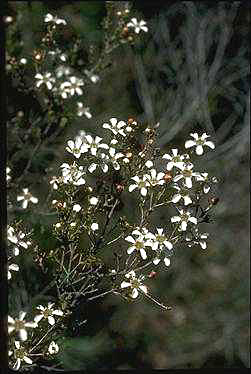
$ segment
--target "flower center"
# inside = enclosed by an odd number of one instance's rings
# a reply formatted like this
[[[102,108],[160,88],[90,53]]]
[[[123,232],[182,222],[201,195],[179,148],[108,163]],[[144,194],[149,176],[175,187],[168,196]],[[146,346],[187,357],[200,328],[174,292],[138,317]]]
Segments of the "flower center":
[[[144,246],[143,242],[137,240],[135,244],[136,249],[139,250],[143,248]]]
[[[183,173],[184,177],[191,177],[192,175],[192,170],[184,169],[182,173]]]
[[[25,321],[16,320],[15,323],[15,330],[19,330],[24,329],[25,325],[24,327]]]
[[[156,239],[159,243],[163,243],[166,239],[167,238],[163,235],[158,234],[156,237]]]

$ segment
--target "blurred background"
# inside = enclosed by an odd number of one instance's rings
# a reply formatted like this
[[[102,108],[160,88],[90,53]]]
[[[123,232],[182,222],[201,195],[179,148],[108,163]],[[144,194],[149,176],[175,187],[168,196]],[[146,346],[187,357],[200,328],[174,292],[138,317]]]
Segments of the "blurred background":
[[[205,170],[220,179],[215,194],[220,200],[214,211],[213,222],[203,227],[210,235],[207,251],[198,248],[178,247],[168,270],[164,269],[153,279],[147,281],[152,294],[171,307],[170,311],[164,312],[148,300],[142,298],[130,304],[112,295],[83,305],[77,318],[87,319],[72,338],[67,338],[61,358],[66,369],[124,369],[151,368],[155,369],[249,367],[250,327],[250,291],[249,212],[250,150],[249,145],[250,107],[250,79],[248,34],[250,30],[250,7],[243,2],[199,2],[133,1],[133,7],[139,18],[146,20],[149,30],[134,46],[127,45],[119,47],[112,55],[111,64],[101,76],[100,82],[89,89],[86,99],[93,115],[92,119],[81,117],[70,124],[53,147],[53,152],[47,148],[33,169],[39,178],[34,185],[34,196],[41,197],[49,189],[47,172],[41,173],[41,169],[54,172],[66,160],[65,143],[77,135],[79,129],[95,135],[103,134],[102,124],[112,117],[123,119],[130,117],[152,126],[159,122],[159,145],[164,152],[175,146],[183,148],[190,132],[208,132],[216,143],[216,150],[202,156],[195,168]],[[66,19],[74,30],[88,43],[95,42],[99,43],[102,38],[101,23],[106,14],[105,2],[98,1],[60,2],[13,2],[8,2],[8,11],[14,18],[19,16],[19,36],[23,43],[22,53],[30,53],[40,40],[44,14],[50,12]],[[30,110],[30,98],[17,93],[13,81],[7,81],[8,95],[8,113],[12,114],[21,109],[26,115]],[[39,238],[48,246],[50,221],[41,215],[33,224]],[[168,211],[163,210],[155,221],[168,226],[169,218]],[[11,51],[7,28],[7,52]],[[26,213],[21,218],[31,221],[30,215]]]

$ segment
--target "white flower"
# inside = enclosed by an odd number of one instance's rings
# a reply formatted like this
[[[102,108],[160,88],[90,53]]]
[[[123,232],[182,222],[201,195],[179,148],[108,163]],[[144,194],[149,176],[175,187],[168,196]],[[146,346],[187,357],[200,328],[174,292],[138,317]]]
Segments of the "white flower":
[[[136,278],[136,275],[134,271],[133,270],[126,274],[125,273],[125,277],[129,280],[121,282],[121,288],[128,288],[128,287],[132,288],[131,295],[131,296],[133,299],[137,298],[138,294],[139,294],[138,290],[140,290],[144,293],[147,293],[147,287],[141,283],[144,278],[142,276],[138,278]]]
[[[19,340],[14,342],[16,348],[14,351],[14,358],[15,356],[16,361],[13,367],[13,370],[19,370],[20,367],[22,362],[23,361],[28,364],[32,364],[33,362],[28,356],[27,358],[28,353],[26,352],[25,348],[21,347]],[[11,350],[9,353],[11,356],[13,353]]]
[[[149,239],[150,236],[148,232],[148,238],[146,238],[146,234],[145,232],[141,232],[138,230],[134,230],[132,233],[132,235],[137,235],[138,237],[139,238],[135,239],[131,236],[128,236],[124,239],[127,241],[133,244],[128,248],[127,253],[130,254],[135,250],[140,252],[141,257],[145,260],[147,257],[147,255],[145,249],[146,246],[152,246],[152,242]]]
[[[10,334],[14,331],[16,331],[19,335],[20,339],[23,341],[27,340],[27,333],[26,328],[35,328],[37,327],[37,323],[35,322],[26,322],[24,319],[26,312],[21,311],[19,314],[19,318],[18,319],[14,319],[10,316],[8,316],[8,333]]]
[[[66,25],[66,21],[63,19],[58,18],[57,16],[53,17],[49,12],[48,15],[47,13],[44,19],[44,22],[49,23],[47,22],[51,22],[55,24],[61,24]]]
[[[55,354],[59,352],[59,346],[53,341],[52,341],[49,346],[48,348],[48,352],[51,354]]]
[[[209,183],[208,174],[209,173],[197,173],[196,177],[197,181],[201,181],[204,182],[203,185],[203,191],[206,195],[208,193],[211,187]]]
[[[103,158],[107,161],[111,162],[115,170],[119,170],[120,168],[120,166],[117,160],[122,157],[124,157],[124,154],[122,153],[116,153],[116,152],[115,148],[111,147],[109,149],[109,153],[108,155],[102,154],[102,158]]]
[[[49,90],[51,90],[53,86],[52,82],[53,84],[55,81],[55,77],[54,79],[51,75],[51,73],[46,73],[43,75],[39,73],[38,72],[35,76],[36,79],[38,80],[36,84],[36,87],[40,87],[43,84],[45,84]]]
[[[83,166],[78,166],[75,162],[71,165],[67,164],[68,163],[63,163],[60,167],[62,168],[63,182],[66,183],[72,183],[75,185],[80,185],[85,184],[85,180],[82,176],[86,174],[83,171]]]
[[[53,189],[57,190],[58,188],[59,179],[55,176],[53,176],[50,181],[49,183],[52,185]]]
[[[210,136],[205,133],[204,132],[200,138],[197,133],[192,133],[189,135],[195,139],[193,140],[189,140],[185,142],[185,148],[190,148],[194,146],[196,147],[196,149],[195,151],[197,155],[202,155],[203,153],[203,146],[205,146],[205,145],[211,148],[212,149],[216,148],[215,147],[214,143],[211,141],[207,141],[206,139],[210,137]]]
[[[186,237],[186,241],[190,242],[188,244],[189,248],[190,247],[195,244],[199,244],[200,245],[202,249],[206,249],[207,245],[207,243],[206,241],[209,235],[208,233],[199,233],[197,228],[196,228],[193,233],[193,236],[191,236],[191,234]]]
[[[193,164],[189,163],[191,164],[186,164],[183,169],[184,170],[181,170],[180,174],[176,175],[173,179],[174,182],[176,182],[180,180],[180,179],[184,179],[184,183],[187,188],[192,188],[192,176],[197,177],[197,173],[192,170],[193,168]]]
[[[135,32],[136,33],[138,34],[142,29],[145,32],[149,31],[148,30],[148,26],[147,28],[146,23],[144,20],[142,20],[138,22],[136,18],[132,18],[128,24],[127,22],[127,27],[133,27]]]
[[[164,258],[164,262],[167,267],[171,265],[170,264],[171,262],[169,257],[165,256]],[[153,261],[154,265],[158,265],[161,260],[159,256],[161,255],[157,256],[159,257],[155,257]]]
[[[97,136],[96,135],[95,139],[90,135],[86,135],[85,138],[86,142],[85,146],[90,150],[92,155],[96,156],[97,155],[97,151],[99,148],[108,149],[109,149],[109,146],[106,144],[100,144],[102,138],[101,138]]]
[[[94,231],[98,230],[99,226],[97,223],[93,223],[91,226],[91,230]]]
[[[75,204],[73,207],[73,211],[79,212],[82,208],[79,204]]]
[[[146,174],[145,176],[148,181],[149,181],[151,186],[162,185],[166,182],[164,180],[163,178],[165,174],[161,172],[157,174],[156,170],[155,169],[151,169],[150,172],[151,175]]]
[[[37,309],[41,312],[39,314],[35,316],[34,320],[36,323],[40,322],[43,318],[48,319],[48,323],[51,325],[53,325],[55,324],[55,320],[53,316],[53,315],[62,316],[63,314],[64,313],[60,310],[55,310],[52,308],[54,304],[54,303],[49,302],[47,307],[45,307],[41,305],[40,305],[35,309]]]
[[[148,181],[146,176],[142,176],[144,177],[141,179],[137,176],[135,176],[130,179],[132,179],[137,183],[135,184],[131,184],[129,187],[129,192],[132,192],[135,188],[139,188],[142,196],[146,196],[147,194],[147,187],[151,186],[150,185],[149,181]]]
[[[19,271],[19,267],[18,265],[13,263],[14,264],[10,264],[8,267],[8,279],[9,281],[12,277],[10,270],[13,271]]]
[[[33,195],[29,192],[28,188],[24,188],[23,191],[24,194],[19,196],[17,196],[17,201],[21,201],[23,200],[22,204],[22,208],[25,209],[27,208],[28,204],[30,201],[35,204],[38,203],[38,199],[32,196]]]
[[[11,178],[11,176],[9,175],[11,171],[10,167],[6,167],[6,177],[7,183]]]
[[[89,201],[91,205],[97,205],[98,201],[98,198],[97,198],[93,196],[93,197],[90,198]]]
[[[124,131],[124,127],[128,125],[123,121],[118,121],[117,118],[111,118],[110,120],[110,124],[108,123],[104,123],[102,127],[106,129],[108,129],[116,136],[118,134],[122,135],[124,138],[126,135],[126,133]]]
[[[169,172],[174,166],[182,170],[184,167],[184,160],[185,156],[183,155],[179,155],[178,153],[178,149],[172,149],[172,155],[166,154],[164,154],[162,158],[165,159],[169,160],[169,161],[166,167]]]
[[[65,91],[70,93],[72,97],[76,92],[78,95],[82,95],[83,93],[82,89],[79,87],[85,84],[84,83],[83,80],[78,78],[74,76],[71,76],[69,79],[69,81],[64,82],[64,87],[63,85],[64,91]]]
[[[181,188],[177,185],[173,185],[173,189],[174,187],[177,191],[178,189],[178,193],[175,193],[172,198],[172,202],[175,203],[179,202],[182,198],[184,200],[184,204],[185,206],[190,204],[192,203],[192,199],[190,197],[187,193],[187,190],[183,188]]]
[[[145,165],[147,168],[151,168],[153,166],[153,162],[150,160],[148,160],[145,164]]]
[[[181,230],[184,231],[186,231],[188,222],[190,222],[196,225],[197,223],[197,218],[196,218],[192,216],[191,217],[191,213],[183,210],[178,210],[180,215],[179,216],[175,216],[171,218],[171,222],[176,223],[174,222],[179,222],[181,226]]]
[[[81,102],[77,102],[78,109],[77,110],[77,114],[78,116],[82,116],[84,114],[88,119],[92,118],[92,114],[90,112],[90,108],[88,107],[83,107],[83,103]]]
[[[79,158],[83,152],[84,153],[88,151],[88,150],[82,142],[81,138],[79,137],[77,137],[75,141],[70,140],[67,142],[68,146],[66,148],[67,151],[71,153],[77,158]]]
[[[56,76],[59,78],[63,76],[64,75],[68,76],[69,75],[71,74],[71,70],[72,71],[70,67],[62,65],[60,65],[60,66],[56,68]]]
[[[16,236],[14,230],[15,229],[11,226],[8,226],[7,235],[8,240],[12,242],[10,243],[17,244],[22,247],[26,249],[28,248],[28,246],[32,243],[29,241],[24,241],[21,239],[25,238],[26,235],[23,232],[19,231]]]
[[[157,228],[157,235],[151,234],[151,236],[148,234],[144,235],[147,236],[145,237],[151,239],[152,244],[151,245],[152,249],[155,250],[162,249],[165,247],[169,249],[170,251],[173,247],[173,245],[172,244],[163,233],[163,228]]]
[[[84,72],[93,83],[97,83],[100,79],[100,78],[99,76],[92,73],[86,69],[85,68]]]

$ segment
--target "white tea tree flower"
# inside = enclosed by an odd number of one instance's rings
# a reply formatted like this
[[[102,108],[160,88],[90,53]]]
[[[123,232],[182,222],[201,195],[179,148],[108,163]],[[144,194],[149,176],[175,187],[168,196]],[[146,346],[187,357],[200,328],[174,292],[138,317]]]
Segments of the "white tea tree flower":
[[[75,162],[71,165],[67,164],[68,163],[63,163],[60,167],[62,168],[63,182],[67,184],[68,183],[72,183],[75,185],[82,185],[86,183],[84,178],[82,177],[86,174],[85,173],[83,170],[83,166],[78,166]]]
[[[213,142],[207,140],[210,136],[205,133],[202,134],[202,136],[200,136],[196,133],[191,133],[190,136],[195,140],[187,140],[185,143],[185,148],[188,149],[186,148],[196,147],[195,150],[196,154],[198,155],[202,155],[203,153],[203,146],[207,146],[214,150],[215,146]]]
[[[82,102],[77,102],[77,114],[80,118],[83,114],[84,115],[89,119],[92,118],[92,113],[91,115],[90,108],[88,107],[84,107]]]
[[[126,137],[126,135],[125,131],[124,131],[127,126],[126,122],[122,121],[118,121],[118,119],[116,118],[112,118],[108,121],[110,121],[110,123],[104,123],[102,126],[102,127],[111,131],[115,136],[118,134],[123,135],[121,136]]]
[[[172,149],[172,153],[171,155],[167,154],[164,154],[162,157],[163,159],[167,159],[168,161],[166,168],[168,171],[172,170],[172,169],[174,166],[182,170],[183,170],[184,166],[184,163],[185,155],[179,155],[178,150],[178,149],[174,148],[176,149]]]
[[[23,201],[22,204],[22,208],[25,209],[27,208],[29,202],[36,204],[38,203],[38,198],[31,196],[33,195],[29,192],[28,188],[24,188],[23,191],[23,195],[21,195],[17,196],[17,201]]]
[[[179,187],[178,185],[173,185],[172,187],[176,189],[177,191],[173,196],[171,201],[174,203],[178,203],[182,198],[184,202],[185,207],[186,206],[192,203],[192,200],[188,194],[187,188],[183,187]]]
[[[64,74],[66,76],[70,75],[72,71],[70,67],[64,65],[60,65],[60,66],[56,68],[56,74],[57,78],[61,78]]]
[[[35,328],[38,326],[36,322],[26,322],[24,318],[27,313],[22,311],[20,311],[19,316],[19,318],[14,319],[10,316],[8,316],[8,333],[10,334],[14,331],[18,333],[20,338],[22,341],[26,341],[28,336],[27,333],[26,328]]]
[[[58,344],[57,344],[53,341],[52,341],[49,346],[48,348],[48,352],[53,355],[53,354],[57,354],[59,352],[59,348]]]
[[[207,243],[206,241],[208,238],[209,234],[207,233],[199,233],[198,229],[196,228],[193,233],[190,234],[186,236],[186,241],[188,241],[188,246],[191,247],[194,245],[199,244],[204,251],[207,247]]]
[[[52,77],[52,74],[48,72],[47,72],[43,75],[39,73],[36,74],[35,77],[37,79],[36,86],[38,88],[43,84],[45,84],[49,90],[51,90],[53,86],[53,83],[55,83],[55,79],[56,78]]]
[[[66,25],[66,21],[63,19],[58,18],[57,16],[53,16],[53,15],[49,13],[45,15],[44,22],[46,23],[50,23],[50,22],[54,24],[61,24]]]
[[[211,187],[209,183],[209,180],[208,173],[197,173],[196,179],[198,180],[196,181],[203,182],[203,191],[206,195],[208,193]]]
[[[99,227],[98,223],[92,223],[91,228],[92,231],[97,231]]]
[[[120,169],[120,165],[118,161],[119,158],[124,157],[124,154],[120,152],[117,152],[116,154],[116,149],[112,147],[110,147],[107,155],[105,155],[105,159],[111,163],[115,170],[119,170]]]
[[[17,271],[15,272],[19,271],[19,266],[17,264],[11,263],[13,264],[8,265],[8,279],[9,281],[12,277],[11,271]]]
[[[84,153],[88,151],[88,148],[84,146],[82,141],[80,137],[77,137],[75,141],[75,143],[73,140],[69,140],[67,143],[66,150],[70,153],[71,153],[77,158],[79,158],[80,157],[82,153]]]
[[[156,169],[151,169],[150,171],[150,175],[148,174],[145,175],[146,178],[149,182],[152,187],[156,186],[157,185],[161,185],[165,184],[165,182],[163,178],[165,174],[166,173],[160,172],[159,171],[158,175]]]
[[[54,316],[63,316],[63,312],[61,310],[57,309],[53,309],[53,307],[54,303],[49,302],[47,307],[40,305],[35,309],[37,309],[39,310],[39,314],[35,316],[34,321],[37,323],[39,323],[43,318],[48,320],[48,322],[50,325],[54,325],[55,324],[55,320]]]
[[[130,235],[124,239],[132,244],[127,250],[127,253],[130,254],[134,252],[135,251],[139,251],[142,258],[144,260],[147,258],[146,249],[147,246],[152,246],[152,241],[151,243],[149,232],[147,238],[146,235],[143,231],[143,233],[138,230],[134,230],[133,232],[132,230],[132,235],[136,235],[139,236],[135,239],[134,237]]]
[[[120,284],[122,289],[130,287],[132,289],[131,294],[130,294],[133,299],[137,298],[139,294],[139,291],[141,291],[146,294],[148,291],[147,292],[147,288],[143,283],[142,285],[142,280],[144,279],[142,276],[138,278],[137,278],[135,273],[133,270],[126,274],[125,273],[125,277],[128,279]]]
[[[85,138],[86,142],[85,145],[94,157],[95,156],[97,155],[97,151],[99,148],[104,149],[109,149],[109,147],[108,145],[104,143],[100,143],[102,139],[98,136],[95,137],[95,139],[90,135],[86,135]]]
[[[70,76],[72,77],[69,77],[69,81],[64,82],[64,90],[69,92],[71,95],[72,96],[76,93],[77,95],[81,95],[83,94],[83,90],[80,87],[84,85],[84,84],[83,80],[74,76]]]
[[[135,17],[131,19],[129,23],[127,23],[127,27],[131,27],[135,30],[133,31],[138,34],[141,30],[145,32],[149,31],[148,30],[148,27],[146,26],[146,22],[143,20],[138,21]]]
[[[24,347],[22,347],[19,341],[15,341],[14,343],[15,347],[14,352],[14,358],[16,361],[13,367],[12,366],[13,370],[19,370],[22,362],[24,362],[31,365],[34,362],[28,357],[28,353]],[[13,351],[9,351],[9,355],[10,357],[13,353]]]
[[[193,171],[193,164],[191,163],[187,164],[186,164],[182,170],[181,170],[179,174],[176,175],[173,179],[174,182],[176,182],[182,179],[184,179],[184,184],[188,189],[192,188],[192,177],[197,177],[197,173]]]
[[[179,212],[179,216],[174,216],[171,218],[171,222],[176,223],[176,222],[179,223],[182,231],[186,231],[188,222],[190,222],[196,225],[197,225],[197,218],[192,216],[190,212],[182,210],[178,210]]]
[[[11,180],[11,178],[10,174],[11,170],[10,167],[6,167],[6,180],[7,182]]]
[[[140,189],[140,191],[141,195],[145,197],[147,194],[147,187],[151,186],[146,176],[145,175],[141,178],[140,178],[137,176],[132,177],[131,179],[132,179],[137,183],[129,185],[129,192],[131,192],[136,188]]]
[[[154,251],[159,250],[157,249],[162,249],[165,247],[170,250],[174,247],[173,246],[172,243],[168,240],[165,234],[163,234],[163,228],[157,228],[157,234],[146,234],[145,237],[151,239],[152,244],[151,246]]]

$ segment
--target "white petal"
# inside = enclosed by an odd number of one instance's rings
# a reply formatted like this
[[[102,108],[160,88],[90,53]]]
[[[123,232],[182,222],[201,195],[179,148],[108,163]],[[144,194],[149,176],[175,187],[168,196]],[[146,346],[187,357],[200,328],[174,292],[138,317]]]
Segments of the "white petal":
[[[27,339],[27,331],[25,329],[21,329],[19,332],[20,338],[22,341],[26,341]]]
[[[191,204],[192,202],[191,198],[189,196],[185,196],[183,197],[184,201],[184,204],[187,205]]]
[[[132,291],[132,295],[131,293],[132,298],[135,298],[133,299],[137,298],[138,294],[138,291],[135,287]]]
[[[131,283],[124,281],[121,283],[121,288],[124,288],[131,287]]]
[[[135,248],[133,245],[131,248],[130,246],[127,250],[127,254],[131,254],[135,249]]]
[[[182,220],[181,227],[182,231],[186,231],[187,227],[187,222],[183,221]]]
[[[130,191],[128,192],[132,192],[135,188],[139,187],[136,185],[130,185],[128,190]]]
[[[192,140],[189,140],[185,142],[185,147],[186,149],[196,145],[196,142]]]
[[[170,265],[170,259],[166,257],[165,256],[164,261],[165,265],[168,266]]]
[[[207,142],[203,143],[212,149],[215,149],[215,147],[214,143],[210,141],[205,141]]]
[[[141,194],[142,196],[146,196],[147,194],[147,190],[144,186],[142,189],[141,187]]]
[[[196,224],[197,224],[197,218],[193,217],[190,217],[188,220],[193,223]]]
[[[144,285],[140,285],[139,288],[145,293],[147,293],[147,287]]]
[[[174,203],[176,203],[181,199],[181,195],[179,194],[175,194],[172,199],[173,204]]]
[[[50,325],[54,325],[55,324],[55,320],[54,317],[50,316],[48,317],[48,321]]]
[[[27,364],[32,364],[33,362],[31,359],[26,356],[24,356],[23,359]]]
[[[146,251],[145,252],[144,248],[140,248],[140,252],[142,259],[146,260],[145,259],[147,258]]]
[[[133,245],[135,243],[135,239],[131,236],[129,236],[125,238],[125,240],[132,243]]]
[[[175,216],[171,218],[171,222],[177,222],[181,221],[181,218],[179,216]]]
[[[185,180],[185,184],[187,187],[188,188],[192,188],[192,181],[191,177],[186,177]]]
[[[54,310],[53,313],[55,315],[62,316],[63,315],[63,311],[59,310]]]
[[[153,261],[154,265],[159,265],[157,264],[161,261],[160,260],[159,258],[155,258]]]
[[[202,155],[203,153],[203,149],[202,145],[197,145],[196,150],[196,154],[198,155]]]

